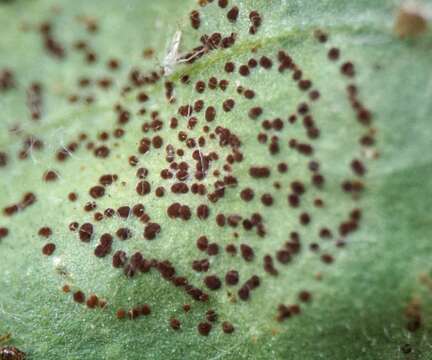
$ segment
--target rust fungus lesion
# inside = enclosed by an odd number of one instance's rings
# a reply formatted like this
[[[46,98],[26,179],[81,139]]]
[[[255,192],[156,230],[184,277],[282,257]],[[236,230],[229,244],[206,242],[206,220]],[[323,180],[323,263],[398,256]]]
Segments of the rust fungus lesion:
[[[115,70],[126,68],[127,76],[112,106],[113,122],[105,125],[94,134],[87,128],[54,151],[55,167],[44,169],[42,179],[46,184],[59,180],[65,166],[74,166],[79,179],[90,177],[94,168],[97,174],[86,187],[72,181],[62,194],[70,202],[80,201],[73,214],[67,214],[68,229],[80,245],[87,248],[100,261],[129,279],[155,273],[172,286],[190,296],[191,301],[210,304],[213,299],[224,295],[232,306],[250,306],[272,281],[280,280],[298,258],[309,251],[324,269],[337,261],[337,252],[349,244],[349,236],[361,228],[362,211],[358,202],[367,183],[369,159],[363,151],[375,151],[374,114],[364,99],[357,80],[361,67],[355,59],[334,44],[328,32],[318,29],[313,32],[315,47],[321,47],[321,60],[334,68],[345,84],[338,98],[348,104],[351,122],[358,127],[352,134],[352,143],[356,145],[347,163],[345,176],[338,177],[326,171],[321,138],[327,139],[328,133],[318,118],[316,109],[326,91],[287,50],[258,45],[241,61],[227,52],[220,70],[206,75],[183,70],[211,52],[228,49],[244,36],[254,35],[263,24],[264,17],[256,10],[245,13],[227,0],[218,0],[216,5],[222,19],[237,33],[203,32],[200,22],[205,18],[199,10],[190,11],[188,25],[196,36],[195,46],[183,55],[178,54],[181,31],[174,38],[169,65],[184,63],[178,70],[178,79],[164,77],[158,67],[146,72],[139,70],[139,64],[128,64],[120,54],[106,55],[93,49],[88,41],[76,38],[71,47],[61,44],[53,34],[53,23],[45,22],[39,26],[48,56],[60,57],[65,62],[70,61],[67,54],[72,51],[81,53],[84,68],[88,69],[100,60],[110,75],[93,76],[86,71],[77,75],[67,106],[90,106],[97,104],[101,91],[108,91],[117,80]],[[126,250],[144,239],[148,247],[163,243],[170,231],[186,228],[200,223],[200,233],[192,240],[194,253],[184,259],[194,272],[196,282],[187,277],[172,254],[155,259],[150,252]],[[127,319],[139,321],[152,312],[150,305],[141,303],[114,308],[115,299],[102,299],[96,294],[64,284],[62,290],[76,305],[91,309],[104,308],[119,320]],[[292,107],[279,111],[267,102],[256,80],[266,81],[265,73],[285,84],[291,83],[300,98]],[[36,232],[45,242],[41,254],[51,258],[57,274],[65,281],[74,283],[62,259],[68,259],[55,235],[63,229],[40,224]],[[295,299],[280,299],[274,304],[276,321],[283,322],[307,311],[310,303],[318,298],[313,289],[301,289]],[[206,312],[193,326],[197,333],[206,337],[217,331],[230,334],[240,327],[211,309]],[[326,184],[340,183],[340,192],[346,196],[346,212],[324,227],[319,224],[320,212],[331,211],[334,203],[326,191]],[[27,105],[32,119],[44,121],[44,89],[51,88],[46,82],[32,81],[27,88]],[[273,238],[277,225],[271,220],[275,210],[298,211],[291,218],[293,224],[284,228],[283,239],[273,247],[249,240]],[[22,200],[3,208],[5,215],[13,215],[37,201],[35,193],[25,193]],[[44,143],[32,135],[24,143],[18,158],[26,160],[31,149],[41,150]],[[0,92],[12,89],[15,83],[13,73],[0,69]],[[187,322],[173,314],[163,323],[175,331],[186,329]],[[97,42],[99,30],[96,19],[80,17]],[[229,124],[228,113],[250,128],[251,138],[247,139],[240,126]],[[237,210],[219,206],[230,200],[233,195],[243,206]],[[6,167],[11,155],[0,151],[0,167]],[[75,162],[74,153],[88,153],[90,161]],[[120,192],[126,195],[120,203],[105,203]],[[140,57],[155,57],[155,48],[145,48]],[[106,173],[114,158],[124,166]],[[181,88],[194,95],[191,101],[182,99]],[[304,233],[309,229],[318,237],[310,243]],[[162,84],[160,94],[149,91],[154,84]],[[308,275],[320,282],[323,278],[322,272]],[[9,230],[0,226],[0,239],[5,238]],[[246,18],[246,32],[242,33],[238,26]],[[159,215],[152,210],[155,204],[164,210]],[[191,311],[191,305],[184,304],[183,313]],[[296,172],[296,164],[301,165],[306,172]],[[218,235],[207,230],[216,225]],[[228,268],[224,262],[227,256],[232,262]],[[334,248],[323,245],[320,240],[333,244]],[[132,135],[136,145],[129,147]],[[161,304],[154,304],[155,315]],[[129,100],[126,104],[123,97],[129,93]]]

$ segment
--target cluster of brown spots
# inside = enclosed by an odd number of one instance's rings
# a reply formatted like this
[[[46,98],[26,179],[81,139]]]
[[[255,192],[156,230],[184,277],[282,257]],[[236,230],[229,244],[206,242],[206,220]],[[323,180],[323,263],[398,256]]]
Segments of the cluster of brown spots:
[[[235,43],[237,35],[236,33],[231,33],[230,35],[223,37],[221,33],[216,32],[209,35],[204,33],[200,38],[201,45],[194,48],[189,52],[182,56],[178,59],[189,64],[196,62],[200,58],[211,51],[218,49],[226,49],[232,47]],[[189,75],[184,75],[181,79],[181,83],[188,84],[189,82]],[[196,21],[197,16],[192,12],[195,26],[199,26],[200,23]],[[223,79],[219,85],[221,89],[226,88],[226,84],[222,84]]]
[[[129,260],[127,254],[123,251],[119,250],[113,255],[112,262],[113,267],[118,268],[122,268],[124,273],[128,277],[133,277],[138,273],[148,273],[152,268],[156,269],[163,279],[170,282],[174,287],[182,287],[187,294],[197,301],[208,301],[208,295],[198,288],[190,284],[186,277],[176,275],[176,270],[172,264],[167,260],[160,261],[156,259],[149,260],[144,258],[141,253],[138,252],[132,255]]]
[[[372,115],[370,111],[365,107],[359,99],[358,96],[358,92],[359,94],[358,88],[354,85],[349,85],[347,88],[347,95],[353,109],[356,113],[357,117],[357,119],[362,125],[367,126],[371,125],[372,119]]]
[[[253,35],[257,33],[258,29],[261,25],[262,23],[262,19],[260,14],[256,11],[251,11],[249,14],[249,19],[251,23],[251,25],[249,28],[249,34]]]
[[[91,48],[89,44],[85,41],[80,40],[75,43],[75,49],[83,53],[84,57],[84,60],[89,64],[94,64],[98,59],[97,54]]]
[[[290,305],[288,305],[280,304],[277,309],[277,314],[276,319],[279,323],[291,317],[292,316],[299,315],[301,311],[301,310],[300,306],[296,304]]]
[[[263,267],[265,272],[269,274],[274,276],[278,275],[278,271],[274,266],[273,259],[271,255],[265,255],[263,259]]]
[[[98,308],[103,309],[107,306],[107,301],[104,299],[99,298],[96,294],[90,294],[90,296],[86,297],[85,293],[80,290],[76,290],[72,295],[73,300],[77,303],[80,304],[85,305],[89,309],[94,309]],[[63,290],[65,293],[69,293],[71,291],[69,285],[65,285],[64,287],[63,285]]]
[[[11,216],[19,212],[24,210],[35,203],[37,199],[35,194],[30,192],[26,193],[25,193],[20,202],[8,206],[3,209],[3,214],[7,216]]]
[[[249,170],[249,175],[254,178],[268,178],[270,175],[270,169],[267,167],[263,166],[257,167],[259,166],[251,166]]]
[[[294,260],[303,248],[310,249],[323,263],[330,264],[334,258],[329,252],[322,253],[318,243],[305,244],[296,231],[289,233],[289,239],[272,252],[261,252],[263,245],[254,242],[253,229],[260,238],[273,235],[273,228],[268,226],[269,213],[285,206],[288,216],[298,222],[297,226],[318,226],[311,212],[304,211],[311,201],[317,210],[330,205],[317,196],[311,200],[309,196],[323,190],[325,181],[319,161],[320,147],[313,142],[322,135],[314,116],[314,107],[321,94],[306,73],[283,49],[275,55],[254,48],[254,56],[238,64],[228,60],[223,67],[223,77],[213,73],[206,78],[195,77],[194,72],[180,76],[180,83],[198,97],[208,93],[224,95],[220,102],[199,98],[171,107],[173,116],[167,119],[149,105],[151,92],[145,88],[162,80],[162,71],[141,72],[138,68],[130,68],[120,96],[130,94],[136,108],[121,106],[121,100],[113,105],[116,129],[100,129],[93,142],[85,133],[76,141],[70,143],[57,153],[57,160],[62,161],[79,149],[88,150],[99,160],[108,157],[118,145],[130,126],[146,135],[137,141],[137,147],[125,156],[125,166],[135,167],[136,181],[133,193],[143,197],[148,213],[142,204],[117,204],[115,208],[99,209],[99,199],[106,195],[109,186],[122,177],[120,187],[130,181],[122,173],[101,175],[98,183],[86,190],[94,200],[85,204],[84,208],[95,221],[119,221],[123,223],[111,233],[98,234],[95,224],[71,222],[69,229],[77,232],[81,242],[89,243],[93,238],[99,237],[99,243],[94,246],[94,254],[101,262],[109,258],[113,267],[130,279],[154,271],[175,288],[180,289],[197,301],[206,302],[225,286],[235,290],[242,301],[250,299],[253,291],[268,277],[280,278],[286,265]],[[210,295],[191,284],[186,277],[178,275],[175,266],[167,259],[153,259],[137,251],[133,253],[113,249],[114,237],[119,244],[134,237],[139,241],[156,239],[165,227],[164,220],[181,219],[183,224],[192,219],[193,213],[201,221],[202,229],[196,242],[197,250],[209,258],[196,257],[190,264],[201,284],[210,291]],[[303,97],[287,114],[268,118],[274,110],[259,103],[260,95],[257,88],[247,86],[250,77],[261,76],[263,71],[272,71],[281,76],[288,76]],[[214,49],[225,49],[233,46],[240,35],[234,32],[226,35],[216,32],[199,35],[200,44],[181,57],[182,62],[190,65]],[[225,113],[230,113],[240,121],[251,119],[250,126],[257,129],[252,139],[265,146],[272,157],[267,161],[255,160],[233,126],[224,124]],[[343,246],[348,235],[358,229],[361,212],[356,210],[349,214],[336,230],[331,227],[320,227],[314,232],[324,241],[334,241],[337,247]],[[280,161],[292,150],[306,161],[309,172],[306,178],[287,181],[288,164]],[[350,84],[347,89],[349,99],[363,126],[370,123],[370,112],[359,100],[357,88]],[[114,78],[80,76],[77,80],[80,96],[96,84],[103,89],[109,88]],[[222,213],[218,209],[217,201],[223,201],[225,194],[237,191],[245,209]],[[228,0],[218,0],[217,4],[223,11],[224,16],[234,27],[242,15],[240,10]],[[222,262],[225,256],[230,256],[232,260],[252,270],[253,276],[246,278],[233,268],[216,271],[219,267],[210,265]],[[128,310],[117,309],[116,317],[133,319],[150,314],[150,307],[139,305]],[[214,310],[208,310],[204,320],[197,325],[198,333],[205,336],[209,334],[218,317]],[[175,81],[165,80],[161,85],[166,106],[176,103]],[[205,221],[212,226],[216,225],[222,237],[228,229],[234,241],[222,242],[224,238],[209,242]],[[86,41],[77,41],[74,48],[83,52],[88,63],[95,63],[98,57]],[[366,163],[356,154],[350,164],[353,174],[359,177],[366,175]],[[100,300],[94,294],[86,298],[83,292],[76,291],[73,299],[93,309]],[[262,23],[262,16],[255,10],[247,15],[250,22],[249,33],[255,35]],[[158,224],[150,216],[150,208],[160,206],[162,197],[170,199]],[[301,312],[298,305],[280,305],[278,321]],[[343,77],[351,81],[355,76],[355,67],[353,61],[344,61],[340,67]],[[307,141],[300,138],[284,138],[290,126],[303,126]],[[153,155],[160,155],[161,167],[153,173],[142,165]],[[192,28],[199,30],[202,21],[200,12],[195,10],[188,14]],[[360,186],[357,180],[346,180],[343,184],[344,191],[356,194]],[[341,50],[331,47],[326,56],[334,65],[341,59]],[[112,58],[104,63],[112,73],[119,68],[121,59]],[[244,160],[248,163],[242,165],[249,175],[244,178],[235,176],[238,165]],[[297,300],[306,304],[312,300],[309,291],[301,291]],[[182,327],[180,320],[174,317],[167,320],[174,331]],[[235,327],[227,320],[221,326],[223,333],[232,333]],[[329,36],[321,30],[314,33],[319,42],[326,42]],[[361,139],[362,145],[371,145],[374,137],[369,133]],[[45,244],[43,254],[50,255],[55,250],[55,244]],[[242,100],[248,102],[247,113],[238,114]],[[235,243],[235,239],[243,237],[243,230],[252,237]],[[83,98],[90,104],[96,99],[90,94]],[[152,57],[153,49],[144,51],[144,58]],[[68,193],[70,201],[77,201],[76,193]],[[190,196],[200,196],[199,202],[189,202]],[[136,221],[142,230],[137,230],[128,223]],[[234,81],[239,73],[244,84],[240,85]],[[183,308],[186,313],[191,309],[187,303]],[[76,102],[78,95],[69,101]],[[167,131],[174,136],[165,136]],[[137,124],[143,118],[147,119]]]
[[[191,218],[192,214],[190,207],[186,205],[180,205],[182,204],[176,202],[170,205],[167,210],[167,213],[170,218],[179,218],[183,220],[188,220]]]
[[[248,279],[240,288],[237,293],[239,298],[244,301],[247,301],[250,297],[250,292],[260,286],[261,282],[261,281],[259,277],[260,276],[254,275]]]
[[[210,264],[208,260],[206,259],[202,259],[204,260],[194,260],[192,263],[192,269],[198,272],[207,272],[210,267]]]
[[[72,142],[58,150],[56,154],[56,159],[60,162],[62,162],[69,158],[71,155],[72,154],[78,149],[79,145],[77,142]]]
[[[142,316],[149,316],[151,313],[151,309],[150,305],[146,304],[142,304],[144,305],[139,305],[127,310],[120,308],[116,311],[116,315],[117,319],[121,320],[127,318],[131,320],[134,320]]]
[[[98,245],[96,247],[94,251],[95,256],[100,258],[104,257],[110,253],[112,248],[113,238],[111,234],[105,233],[100,237],[100,241]]]
[[[45,22],[40,25],[40,33],[41,33],[45,50],[52,56],[59,59],[62,59],[67,55],[63,45],[54,37],[52,29],[52,24],[48,22]]]

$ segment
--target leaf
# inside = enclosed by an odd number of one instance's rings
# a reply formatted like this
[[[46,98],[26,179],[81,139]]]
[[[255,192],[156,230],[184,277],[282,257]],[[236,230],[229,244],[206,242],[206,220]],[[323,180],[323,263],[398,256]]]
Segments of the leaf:
[[[394,35],[394,15],[400,3],[394,1],[229,1],[224,9],[217,1],[201,7],[194,2],[68,2],[37,1],[12,1],[0,5],[0,20],[4,30],[0,38],[0,93],[2,116],[0,137],[1,227],[0,302],[0,334],[12,333],[11,343],[33,359],[271,359],[363,359],[428,358],[430,324],[430,219],[429,199],[432,194],[430,156],[431,32],[407,40]],[[112,256],[122,249],[134,265],[126,270],[112,266]],[[178,277],[186,277],[193,288],[173,285],[172,266]],[[232,286],[224,282],[229,270],[239,271],[239,283]],[[200,252],[196,241],[206,235],[211,248]],[[134,318],[146,303],[152,313],[128,320],[130,310]],[[127,208],[143,203],[148,220],[139,208],[127,217]],[[230,335],[222,330],[226,320],[235,328]],[[118,319],[120,309],[126,310],[126,319]],[[207,325],[212,324],[209,335],[202,335]],[[71,223],[78,222],[78,228],[71,232]]]

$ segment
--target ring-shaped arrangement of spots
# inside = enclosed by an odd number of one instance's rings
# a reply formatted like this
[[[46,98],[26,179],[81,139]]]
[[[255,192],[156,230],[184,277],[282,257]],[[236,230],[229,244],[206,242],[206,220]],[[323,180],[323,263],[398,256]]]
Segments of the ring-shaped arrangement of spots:
[[[74,248],[85,249],[94,256],[92,260],[132,282],[155,274],[176,292],[184,292],[190,301],[178,305],[186,317],[196,303],[203,303],[206,309],[196,327],[198,333],[206,337],[216,325],[223,333],[232,334],[237,326],[236,320],[218,313],[217,304],[224,299],[233,307],[253,303],[255,295],[264,298],[277,287],[285,287],[284,275],[304,257],[310,258],[323,268],[330,266],[362,224],[361,197],[367,187],[364,178],[367,171],[367,162],[377,156],[371,111],[362,101],[362,94],[356,82],[356,63],[331,43],[331,35],[318,28],[305,35],[306,41],[315,43],[315,54],[326,67],[331,67],[345,87],[340,100],[351,107],[345,139],[330,132],[329,117],[320,118],[327,111],[322,103],[328,94],[336,92],[330,80],[323,86],[308,75],[308,64],[303,64],[282,44],[254,43],[254,36],[265,30],[265,15],[254,9],[245,11],[227,1],[204,1],[202,5],[217,7],[221,18],[232,25],[232,33],[203,33],[201,9],[192,11],[188,19],[196,46],[185,53],[171,52],[169,62],[176,72],[166,77],[167,69],[158,67],[148,73],[140,71],[139,66],[129,69],[127,79],[118,79],[116,73],[122,65],[121,56],[107,58],[93,50],[89,42],[79,39],[74,44],[62,44],[56,37],[52,23],[44,22],[38,29],[47,54],[66,63],[70,52],[81,54],[88,66],[105,60],[107,76],[93,78],[86,76],[77,78],[77,88],[67,96],[68,107],[91,106],[98,101],[98,95],[110,90],[114,84],[122,83],[117,99],[112,104],[113,119],[95,135],[85,129],[54,152],[55,167],[45,169],[41,181],[54,188],[61,179],[64,166],[74,166],[79,175],[81,162],[73,158],[83,152],[92,153],[92,185],[83,187],[75,183],[64,194],[64,200],[77,205],[67,216],[68,228],[55,229],[44,223],[36,230],[38,236],[46,240],[41,253],[52,258],[64,282],[63,289],[77,303],[92,309],[101,308],[120,320],[151,316],[156,304],[146,303],[145,294],[131,300],[130,307],[115,306],[116,300],[83,289],[86,284],[72,284],[64,258],[74,257]],[[303,288],[291,297],[288,304],[284,296],[273,303],[274,321],[282,322],[301,313],[313,299],[313,289]],[[35,80],[26,90],[30,121],[44,122],[44,83]],[[20,212],[45,200],[33,192],[27,192],[16,202],[3,207],[4,216],[19,216]],[[44,139],[30,134],[25,138],[22,150],[15,156],[25,162],[29,157],[29,149],[36,151],[44,148]],[[5,68],[0,74],[0,91],[7,92],[15,87],[14,72]],[[327,144],[332,141],[351,144],[338,159],[334,158]],[[177,331],[182,329],[182,318],[175,316],[166,319],[166,325]],[[92,36],[102,32],[94,19],[85,23]],[[0,166],[6,170],[13,155],[1,151]],[[61,232],[67,233],[68,244],[57,244],[55,235]],[[10,229],[1,226],[0,239],[7,238]],[[153,49],[146,49],[143,57],[152,57]],[[135,144],[134,151],[123,152],[131,143]],[[343,171],[331,171],[335,161]],[[314,272],[313,276],[319,281],[321,272]],[[238,21],[244,24],[235,31]],[[199,67],[208,60],[208,67]],[[177,254],[175,249],[186,248]]]

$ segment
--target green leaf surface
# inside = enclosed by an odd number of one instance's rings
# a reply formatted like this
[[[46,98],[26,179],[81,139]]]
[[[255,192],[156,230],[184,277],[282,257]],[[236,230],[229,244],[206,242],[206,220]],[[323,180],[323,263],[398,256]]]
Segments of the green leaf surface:
[[[431,289],[430,280],[432,171],[430,150],[432,101],[432,36],[429,30],[418,37],[403,39],[395,35],[394,22],[400,4],[397,0],[229,1],[225,9],[216,0],[202,7],[195,1],[18,1],[0,2],[0,209],[0,246],[0,334],[12,334],[2,346],[15,346],[35,359],[430,359]],[[120,249],[130,255],[139,252],[155,266],[130,278],[112,264],[112,257]],[[196,300],[160,270],[164,260],[171,262],[177,274],[208,295],[208,301]],[[141,204],[150,219],[104,215],[104,209]],[[217,32],[236,41],[228,49],[209,41],[201,50],[200,36]],[[134,319],[117,319],[118,309],[129,310],[148,303],[152,314]],[[77,291],[106,300],[106,306],[93,308],[73,300]],[[104,196],[94,199],[91,190],[105,174],[117,175],[117,180],[104,187]],[[80,241],[79,230],[70,231],[71,222],[94,224],[90,242]],[[100,237],[106,233],[113,235],[112,249],[103,257],[94,256]],[[208,336],[201,335],[197,328],[211,308],[218,315]],[[217,256],[197,249],[196,240],[203,235],[220,247]],[[245,300],[240,290],[254,274],[261,282]],[[250,34],[250,11],[257,11],[262,21],[255,34]],[[161,231],[150,241],[144,235],[148,222],[159,224]],[[222,281],[219,290],[207,289],[205,278],[213,274]],[[238,270],[239,284],[228,286],[224,279],[228,270]],[[192,262],[208,258],[208,272],[194,271]],[[140,196],[135,188],[140,181],[147,181],[151,192]],[[169,56],[175,34],[181,34],[177,56]],[[254,166],[269,169],[268,177],[252,177]],[[196,211],[201,204],[209,207],[209,218],[200,219]],[[128,228],[132,236],[122,242],[116,234],[120,228]],[[187,184],[188,193],[174,193],[171,187],[177,183]],[[199,11],[200,27],[191,27],[190,13]],[[55,243],[55,251],[48,257],[41,252],[46,243]],[[234,5],[240,9],[236,21],[230,21],[226,16]],[[176,219],[168,210],[174,202],[183,206]],[[362,185],[363,191],[346,191],[346,181]],[[246,260],[241,244],[253,248],[254,258]],[[23,206],[22,198],[31,191],[37,201]],[[290,316],[280,319],[280,303],[290,309]],[[353,171],[352,160],[360,161],[366,172]],[[235,326],[231,335],[222,330],[225,320]],[[136,177],[139,167],[149,170],[145,180]],[[253,189],[254,198],[246,202],[243,189]],[[106,157],[95,156],[102,145],[110,150]],[[43,180],[50,169],[58,175],[54,181]],[[178,331],[169,326],[173,317],[182,323]],[[297,208],[287,197],[300,192]],[[361,209],[361,219],[353,222],[352,210]],[[339,48],[339,58],[329,59],[331,48]],[[350,98],[346,89],[355,84],[358,93]],[[217,113],[211,122],[206,111],[211,105]],[[207,189],[207,194],[195,194],[196,183]],[[50,227],[52,235],[41,237],[40,228]],[[112,59],[119,59],[118,70],[106,65]],[[84,206],[93,200],[97,208],[86,212]],[[174,178],[165,179],[160,174],[167,168]],[[299,298],[306,290],[312,296],[308,302]],[[294,245],[292,232],[298,232],[300,245]],[[131,71],[139,70],[138,83],[131,78]],[[251,109],[259,107],[263,113],[251,117]],[[16,204],[19,210],[10,216],[7,209]],[[234,245],[237,254],[226,252],[226,245]],[[282,264],[279,257],[289,254],[290,262]],[[51,29],[43,34],[41,24],[49,23]],[[247,220],[261,218],[251,229]],[[235,70],[228,73],[226,63],[234,63]],[[77,49],[78,41],[85,41],[85,49]],[[75,202],[68,199],[71,192],[78,194]],[[157,187],[164,187],[164,195],[156,194]],[[166,155],[174,153],[171,167]],[[248,63],[248,76],[240,74]],[[12,80],[5,75],[6,68],[12,72]],[[285,69],[279,68],[284,52]],[[174,89],[167,95],[167,81]],[[41,84],[41,97],[34,84]],[[204,166],[204,176],[195,177]],[[328,40],[320,41],[320,31]]]

